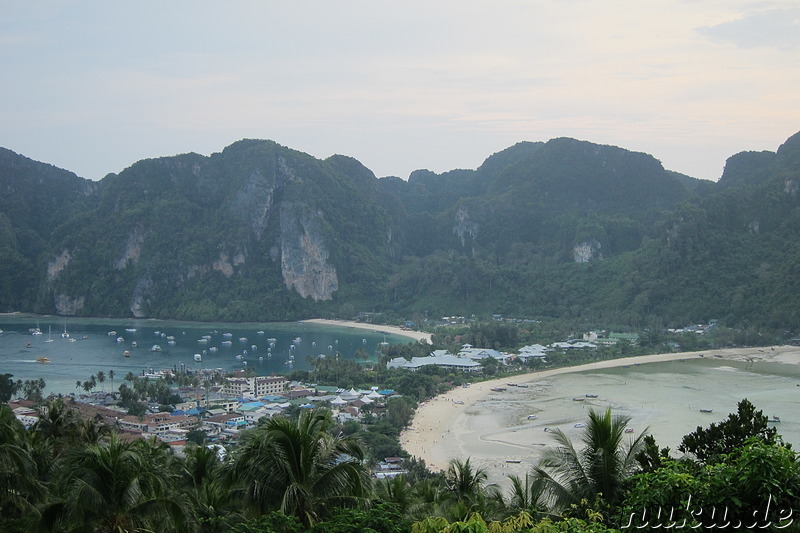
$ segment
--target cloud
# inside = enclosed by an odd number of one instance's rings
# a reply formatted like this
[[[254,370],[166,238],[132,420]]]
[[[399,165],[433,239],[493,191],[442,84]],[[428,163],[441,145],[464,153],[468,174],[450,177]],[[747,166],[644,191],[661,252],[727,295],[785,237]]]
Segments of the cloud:
[[[742,48],[768,47],[786,51],[794,50],[800,48],[800,8],[784,8],[746,13],[741,18],[712,26],[702,27],[696,30],[701,34],[719,41],[730,42]]]

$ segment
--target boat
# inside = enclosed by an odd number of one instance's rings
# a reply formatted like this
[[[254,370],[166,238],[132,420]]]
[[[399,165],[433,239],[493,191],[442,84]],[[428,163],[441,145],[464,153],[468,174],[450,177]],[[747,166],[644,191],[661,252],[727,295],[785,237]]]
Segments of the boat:
[[[202,355],[198,353],[197,353],[195,354],[194,355],[194,360],[198,362],[202,361]]]
[[[264,335],[265,333],[265,331],[261,330],[256,331],[257,335]]]
[[[123,353],[123,356],[126,357],[130,357],[130,352],[127,350],[126,349]]]
[[[295,337],[292,342],[296,344],[298,344],[302,342],[302,338],[300,337]]]
[[[67,341],[72,343],[77,341],[77,339],[75,338],[69,338]]]
[[[494,392],[502,392],[506,391],[506,388],[504,387],[496,387],[489,389]]]
[[[137,331],[137,329],[135,328],[126,328],[125,330],[126,332],[130,332],[132,333]]]
[[[153,352],[158,352],[162,351],[161,345],[155,344],[151,347],[150,351]]]
[[[581,402],[585,401],[585,397],[576,397],[572,399],[574,400],[572,401]]]
[[[626,433],[633,433],[634,431],[634,429],[632,428],[627,428],[623,431]]]
[[[226,332],[221,335],[225,338],[232,338],[232,333]]]
[[[133,347],[137,347],[138,345],[137,341],[132,341],[131,346]]]
[[[67,331],[66,322],[64,325],[64,331],[62,334],[62,338],[69,338],[69,334]]]
[[[595,394],[589,393],[584,395],[586,396],[584,397],[589,398],[597,398],[598,396],[598,394]]]
[[[124,338],[122,337],[118,337],[116,340],[117,343],[124,343]]]
[[[539,417],[535,414],[531,414],[527,416],[528,421],[529,420],[534,420],[538,418]]]
[[[703,408],[699,410],[701,411],[699,412],[706,413],[712,413],[713,411],[713,409]]]
[[[770,423],[780,423],[781,421],[780,417],[776,415],[773,415],[769,420]]]
[[[514,460],[508,459],[507,458],[506,463],[510,463],[515,464],[521,463],[521,460]]]
[[[112,330],[107,333],[108,336],[112,336],[112,337],[117,335],[117,332]]]
[[[241,337],[237,340],[242,343],[245,343],[249,340],[245,337]]]
[[[54,340],[51,335],[51,326],[49,326],[48,329],[48,338],[43,342],[50,343],[54,341]]]
[[[223,341],[222,340],[221,345],[225,347],[229,347],[232,346],[232,341]]]
[[[573,425],[575,426],[573,427],[578,428],[582,428],[586,426],[586,424],[582,423],[577,423]]]
[[[36,358],[36,362],[41,364],[45,364],[50,362],[50,359],[46,357],[42,356],[39,356]]]

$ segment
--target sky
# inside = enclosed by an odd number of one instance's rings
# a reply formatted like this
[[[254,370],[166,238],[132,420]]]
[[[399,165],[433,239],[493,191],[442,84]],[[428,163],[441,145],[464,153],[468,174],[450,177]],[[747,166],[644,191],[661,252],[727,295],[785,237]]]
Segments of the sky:
[[[97,181],[142,159],[192,152],[210,155],[243,138],[267,139],[322,159],[339,154],[355,157],[378,176],[408,177],[417,168],[442,173],[456,168],[475,169],[489,156],[519,142],[569,137],[653,154],[668,169],[698,178],[718,180],[728,157],[744,150],[774,150],[800,128],[800,1],[680,0],[645,2],[638,0],[406,0],[402,2],[366,0],[236,1],[29,2],[0,0],[0,146]]]

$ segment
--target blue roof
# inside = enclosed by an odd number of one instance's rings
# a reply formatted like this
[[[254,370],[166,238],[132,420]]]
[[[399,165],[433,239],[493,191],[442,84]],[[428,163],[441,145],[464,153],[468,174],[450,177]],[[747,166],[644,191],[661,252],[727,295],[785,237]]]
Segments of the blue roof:
[[[388,390],[382,390],[378,391],[378,394],[385,395],[385,396],[388,395],[394,394],[395,391],[390,389],[386,389]]]
[[[184,415],[187,413],[181,410],[175,410],[170,413],[171,416]]]
[[[201,411],[196,408],[192,408],[185,412],[185,414],[190,415],[196,415],[200,414]]]

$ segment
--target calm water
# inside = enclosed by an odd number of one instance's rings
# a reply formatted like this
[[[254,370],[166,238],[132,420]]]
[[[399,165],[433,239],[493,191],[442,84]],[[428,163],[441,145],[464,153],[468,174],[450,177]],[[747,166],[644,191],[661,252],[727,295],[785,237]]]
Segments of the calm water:
[[[117,385],[129,371],[138,374],[151,369],[222,369],[229,371],[246,367],[255,370],[258,375],[284,374],[296,369],[310,369],[308,359],[323,355],[353,358],[357,349],[362,348],[374,357],[382,341],[394,344],[410,342],[410,338],[351,328],[298,323],[241,323],[237,324],[142,320],[68,319],[53,317],[0,317],[0,373],[10,373],[20,380],[45,378],[48,392],[67,393],[76,391],[76,380],[84,381],[101,370],[107,375],[113,369]],[[43,335],[32,335],[29,329],[38,327]],[[50,363],[37,363],[37,357],[47,357]],[[194,354],[201,354],[202,362],[195,361]],[[162,351],[152,351],[153,345],[158,345]],[[61,336],[66,331],[69,337]]]

